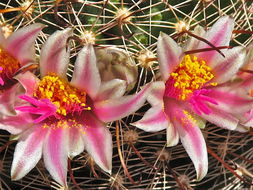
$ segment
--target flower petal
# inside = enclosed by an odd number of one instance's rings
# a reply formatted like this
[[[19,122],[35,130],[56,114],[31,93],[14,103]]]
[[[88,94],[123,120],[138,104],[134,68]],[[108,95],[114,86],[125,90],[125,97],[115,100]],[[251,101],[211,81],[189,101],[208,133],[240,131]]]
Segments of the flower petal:
[[[180,62],[180,57],[182,53],[182,50],[173,39],[166,34],[161,32],[159,37],[158,39],[157,50],[158,60],[162,77],[165,82],[168,78],[170,73],[174,71],[177,66]]]
[[[117,98],[123,96],[126,90],[126,81],[118,79],[114,79],[107,82],[102,83],[100,89],[96,98],[95,101],[99,101],[104,100]]]
[[[237,114],[244,113],[248,111],[252,108],[253,99],[247,95],[243,90],[241,93],[239,88],[233,89],[230,88],[230,85],[229,87],[225,86],[226,87],[217,87],[209,91],[207,91],[206,95],[211,98],[215,100],[218,104],[217,106],[216,104],[216,108],[228,113]]]
[[[212,26],[210,30],[208,30],[204,36],[204,40],[205,38],[207,40],[215,46],[217,47],[220,46],[228,46],[230,41],[231,35],[232,37],[232,33],[234,26],[234,20],[228,16],[223,16]],[[215,61],[215,59],[216,55],[220,57],[221,55],[214,50],[212,51],[210,51],[202,52],[198,54],[197,55],[205,60],[208,64],[213,62],[212,61],[216,62]],[[200,42],[199,47],[198,45],[197,49],[207,48],[209,48],[211,47],[207,44],[203,42]]]
[[[214,107],[210,105],[209,108],[211,109],[211,113],[209,114],[202,114],[201,117],[214,124],[218,126],[226,129],[235,130],[239,122],[239,120],[231,114],[226,112],[223,111],[225,110],[218,109],[217,106]]]
[[[17,112],[17,115],[11,116],[5,116],[0,119],[0,129],[6,130],[10,133],[15,135],[20,133],[30,127],[33,122],[34,119],[31,116],[31,114],[23,113],[21,112]]]
[[[95,102],[93,108],[92,108],[94,112],[101,121],[107,122],[114,121],[122,118],[138,110],[144,103],[145,102],[150,90],[151,84],[147,84],[141,91],[134,95],[132,95],[120,97],[116,99],[112,99],[104,101]]]
[[[234,77],[244,63],[244,61],[246,53],[245,49],[242,47],[234,47],[233,49],[229,49],[224,52],[224,53],[226,57],[222,57],[220,56],[216,59],[215,63],[215,67],[213,69],[215,76],[212,82],[222,83],[226,82]]]
[[[96,57],[93,46],[89,45],[87,45],[79,52],[75,65],[75,67],[73,75],[71,82],[72,85],[79,89],[86,91],[91,98],[95,98],[100,88],[101,82],[101,81],[98,69],[96,64]]]
[[[105,171],[109,173],[111,173],[112,165],[112,137],[110,132],[106,126],[94,116],[92,114],[88,113],[86,114],[84,118],[85,131],[83,135],[84,144],[85,144],[87,152],[91,155],[95,162]]]
[[[34,46],[35,40],[40,31],[45,27],[43,24],[35,23],[37,24],[33,24],[26,27],[21,28],[16,31],[8,38],[6,42],[5,49],[14,57],[20,62],[21,66],[22,66],[30,62],[35,62],[35,50]]]
[[[170,115],[169,116],[173,125],[177,131],[180,137],[181,142],[189,156],[194,164],[197,174],[197,180],[201,180],[207,174],[208,166],[207,152],[206,145],[204,138],[200,129],[199,128],[197,118],[189,111],[184,108],[177,102],[171,99],[166,99],[165,102],[166,107],[170,108],[170,110],[166,110],[166,113]]]
[[[48,38],[41,51],[40,70],[41,75],[44,76],[50,73],[54,73],[63,78],[65,78],[69,61],[69,52],[70,51],[66,50],[67,46],[67,41],[68,37],[72,34],[72,29],[69,28],[61,31],[58,31],[53,34]]]
[[[12,163],[11,172],[11,176],[12,180],[18,180],[25,176],[29,171],[35,167],[37,163],[40,159],[42,154],[42,150],[44,139],[47,133],[47,130],[41,127],[41,125],[39,126],[33,126],[23,133],[22,133],[18,143],[17,143],[14,154],[14,158]]]
[[[28,95],[32,96],[37,86],[37,84],[39,81],[39,79],[32,73],[28,71],[27,72],[19,74],[16,77],[15,75],[15,79],[17,79],[25,89],[26,93],[26,95],[30,96]]]
[[[0,95],[0,103],[1,105],[0,116],[1,114],[6,115],[13,115],[15,114],[14,105],[17,97],[16,96],[18,92],[19,88],[19,85],[17,84],[8,89],[4,90],[3,91]]]
[[[84,151],[84,144],[83,140],[82,135],[79,129],[72,127],[69,130],[68,135],[69,133],[68,145],[69,153],[69,157],[72,158],[78,155],[82,152]]]
[[[169,124],[168,121],[168,119],[161,106],[158,105],[149,109],[145,114],[142,119],[132,124],[133,125],[145,131],[150,132],[154,132],[163,130],[167,128]]]
[[[172,123],[167,127],[166,132],[166,138],[167,142],[166,145],[167,147],[171,147],[177,145],[179,141],[179,135],[176,128],[174,127]]]
[[[190,37],[189,40],[188,39],[183,49],[185,51],[189,51],[197,48],[200,42],[201,41],[193,37]],[[197,25],[194,29],[193,33],[198,36],[201,37],[203,37],[205,34],[206,33],[203,27],[199,25]]]
[[[55,181],[56,181],[60,184],[65,187],[67,186],[66,180],[67,176],[67,168],[68,152],[68,148],[66,139],[68,138],[66,131],[61,128],[56,129],[52,128],[54,129],[50,129],[44,143],[43,152],[44,162],[47,169]]]
[[[152,89],[147,98],[147,100],[152,106],[161,105],[162,107],[163,103],[163,98],[165,89],[165,85],[163,81],[152,82],[152,87],[151,87]]]

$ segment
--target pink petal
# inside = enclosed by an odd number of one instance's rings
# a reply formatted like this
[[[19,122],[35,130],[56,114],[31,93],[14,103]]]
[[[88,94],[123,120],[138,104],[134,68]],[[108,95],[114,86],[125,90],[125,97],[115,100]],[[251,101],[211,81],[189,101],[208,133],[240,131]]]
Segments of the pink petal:
[[[163,105],[163,98],[165,89],[165,85],[163,81],[159,81],[155,82],[152,82],[152,87],[151,87],[152,89],[147,98],[147,101],[153,106],[159,105]]]
[[[202,114],[201,117],[214,124],[218,126],[226,129],[235,130],[238,124],[239,120],[231,114],[226,112],[224,112],[224,110],[219,109],[210,105],[209,108],[211,109],[211,113],[207,115],[208,114]]]
[[[167,100],[166,102],[166,106],[170,106],[170,118],[173,125],[177,131],[180,137],[181,142],[189,156],[194,164],[197,174],[197,180],[201,180],[207,173],[208,167],[208,163],[206,145],[204,138],[200,129],[199,128],[197,120],[194,116],[190,111],[186,110],[174,100]],[[166,114],[169,111],[169,110],[166,110]]]
[[[71,84],[79,89],[86,91],[91,98],[95,98],[95,97],[100,89],[101,81],[98,69],[96,64],[96,56],[92,45],[87,45],[79,52],[75,65],[75,67],[73,75],[71,82]]]
[[[68,148],[66,139],[68,139],[66,132],[63,128],[59,128],[57,129],[53,129],[49,130],[49,133],[46,139],[44,144],[43,151],[44,162],[47,169],[55,181],[56,181],[60,184],[65,187],[67,186],[66,180],[67,176],[67,172]]]
[[[166,145],[167,147],[171,147],[177,145],[179,141],[179,135],[177,131],[177,130],[171,122],[170,124],[167,128],[166,133],[166,142],[167,140]]]
[[[40,126],[32,126],[32,127],[23,133],[22,133],[18,143],[15,149],[13,163],[12,161],[11,174],[12,180],[18,180],[25,176],[29,171],[35,167],[37,163],[40,159],[42,154],[42,148],[44,140],[45,137],[47,133],[47,129],[45,129]]]
[[[109,173],[111,173],[112,165],[112,137],[107,127],[93,115],[89,113],[86,114],[84,118],[84,124],[86,128],[85,129],[83,136],[84,143],[87,151],[92,157],[97,164],[105,171]]]
[[[63,78],[65,78],[69,61],[69,51],[65,50],[67,49],[67,40],[72,34],[72,29],[69,28],[64,30],[56,32],[49,37],[43,47],[42,46],[41,54],[40,59],[41,57],[40,64],[40,72],[42,76],[42,77],[50,73],[54,73]]]
[[[15,135],[20,133],[28,128],[32,124],[34,119],[32,118],[30,114],[19,112],[17,112],[17,115],[13,116],[5,116],[0,119],[0,129],[6,130],[10,133]]]
[[[26,93],[26,95],[28,95],[32,96],[36,88],[39,81],[39,79],[32,73],[28,71],[27,72],[18,74],[19,75],[15,76],[15,79],[17,79],[25,89]]]
[[[118,79],[114,79],[107,82],[102,83],[100,89],[96,98],[95,101],[100,101],[104,100],[117,98],[123,96],[126,90],[126,81]]]
[[[1,103],[0,116],[1,114],[6,115],[13,115],[15,114],[14,105],[16,100],[16,96],[18,92],[19,85],[17,84],[8,89],[2,91],[4,92],[0,93],[0,105]]]
[[[241,47],[234,47],[233,49],[229,49],[226,51],[224,53],[226,57],[225,58],[220,56],[215,60],[215,65],[216,65],[213,69],[215,76],[212,82],[216,82],[220,84],[232,79],[236,74],[244,63],[244,61],[246,53],[245,49]]]
[[[68,131],[69,136],[68,145],[69,153],[69,157],[72,158],[78,155],[84,151],[84,144],[82,136],[82,132],[77,128],[72,127],[70,128],[69,129],[69,133]]]
[[[96,102],[94,104],[94,108],[92,108],[94,112],[100,120],[105,121],[103,122],[108,122],[120,119],[127,116],[132,113],[136,111],[143,105],[146,100],[147,97],[152,85],[148,84],[141,91],[134,95],[124,96],[116,99],[112,99],[104,101]]]
[[[188,51],[192,50],[197,49],[198,46],[200,42],[201,41],[193,37],[190,37],[189,40],[188,39],[183,49],[185,50],[183,51]],[[205,32],[204,28],[199,25],[197,25],[194,29],[193,33],[198,36],[201,37],[203,37],[204,36],[206,32]]]
[[[239,82],[238,88],[243,88],[246,92],[246,93],[250,91],[252,88],[253,90],[253,79],[252,74],[249,74],[249,75],[245,77],[243,81],[240,83]]]
[[[45,27],[43,24],[35,23],[37,24],[33,24],[26,27],[21,28],[16,31],[8,38],[6,43],[5,48],[8,52],[20,62],[21,66],[22,66],[30,62],[35,62],[35,50],[34,46],[35,40],[40,31]]]
[[[204,39],[208,40],[210,42],[215,46],[217,47],[220,46],[228,46],[232,35],[232,33],[234,26],[234,20],[228,16],[223,16],[212,26],[210,30],[207,31],[204,37]],[[215,58],[217,54],[218,57],[222,56],[216,51],[207,51],[198,54],[198,57],[203,58],[206,62],[211,64],[214,60],[215,63]],[[199,47],[198,45],[197,49],[207,48],[209,48],[211,47],[207,44],[203,42],[200,42]]]
[[[150,132],[154,132],[166,129],[169,125],[168,119],[162,107],[158,105],[149,109],[145,114],[142,119],[132,124],[133,125],[145,131]]]
[[[166,34],[161,32],[159,38],[158,37],[157,47],[158,63],[159,61],[160,70],[163,80],[165,80],[166,81],[169,77],[170,73],[173,72],[180,63],[180,56],[182,55],[182,51],[181,49],[173,39]]]
[[[246,94],[246,93],[238,91],[241,89],[237,88],[235,89],[231,89],[228,87],[217,87],[207,92],[209,93],[206,94],[206,95],[211,98],[218,102],[218,106],[217,104],[215,107],[224,111],[228,113],[235,113],[233,114],[243,113],[250,110],[252,107],[253,99]]]

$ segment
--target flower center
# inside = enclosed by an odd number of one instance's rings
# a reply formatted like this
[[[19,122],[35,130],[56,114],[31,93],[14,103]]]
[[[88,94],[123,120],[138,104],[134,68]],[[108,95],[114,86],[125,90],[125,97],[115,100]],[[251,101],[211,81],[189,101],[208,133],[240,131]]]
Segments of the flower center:
[[[9,78],[10,80],[17,71],[20,67],[20,64],[17,59],[16,59],[9,54],[9,53],[4,50],[0,48],[0,81],[1,81],[0,85],[4,85],[8,80]]]
[[[61,115],[65,116],[69,113],[78,112],[80,112],[84,110],[90,110],[91,108],[86,105],[86,93],[78,90],[78,89],[74,87],[69,85],[68,81],[62,79],[57,76],[53,75],[48,75],[42,78],[42,79],[38,85],[37,89],[34,94],[34,98],[35,97],[39,99],[49,99],[57,108],[56,112]]]
[[[212,69],[208,66],[204,60],[200,60],[195,56],[185,55],[182,61],[179,65],[177,69],[172,73],[166,83],[166,87],[165,94],[166,97],[171,97],[176,98],[180,100],[187,100],[194,91],[200,89],[207,83],[214,78],[214,74],[212,73]],[[209,83],[214,86],[218,84],[216,83]]]

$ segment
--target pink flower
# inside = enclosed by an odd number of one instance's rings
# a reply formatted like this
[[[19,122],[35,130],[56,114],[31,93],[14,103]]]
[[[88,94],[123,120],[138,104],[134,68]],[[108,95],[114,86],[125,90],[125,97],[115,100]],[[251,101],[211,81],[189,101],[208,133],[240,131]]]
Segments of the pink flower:
[[[148,85],[135,95],[123,96],[126,88],[126,82],[117,79],[102,83],[96,63],[96,58],[94,50],[92,46],[88,45],[83,48],[78,55],[76,61],[73,76],[69,83],[66,75],[69,59],[69,51],[66,51],[66,43],[68,38],[73,32],[69,29],[59,31],[50,36],[41,51],[40,70],[40,79],[31,73],[27,72],[16,77],[26,90],[26,94],[19,97],[23,100],[23,105],[16,107],[18,115],[4,118],[1,122],[0,128],[8,130],[15,134],[18,134],[19,138],[15,151],[11,171],[12,180],[18,180],[28,173],[37,163],[43,155],[45,166],[54,179],[63,186],[67,186],[66,182],[67,168],[67,159],[75,156],[81,153],[85,148],[99,166],[105,171],[111,173],[112,164],[112,138],[105,122],[110,122],[125,117],[138,109],[145,102],[148,91]]]
[[[206,175],[208,168],[208,163],[206,145],[200,128],[205,127],[205,120],[227,129],[234,130],[240,126],[239,116],[247,111],[252,103],[252,99],[243,96],[247,94],[239,93],[236,89],[232,89],[228,86],[226,86],[226,82],[233,78],[244,62],[245,54],[245,50],[241,47],[237,47],[221,51],[226,55],[224,57],[216,51],[207,51],[189,55],[185,55],[183,51],[194,49],[211,48],[205,43],[192,38],[187,42],[183,49],[172,39],[168,35],[161,33],[158,40],[158,60],[163,81],[154,83],[152,92],[148,99],[152,107],[139,122],[134,123],[134,125],[146,131],[157,131],[167,129],[167,146],[173,146],[177,144],[180,139],[187,152],[194,164],[197,174],[197,179],[200,180]],[[194,33],[203,37],[216,46],[228,46],[231,36],[234,24],[234,20],[226,16],[221,18],[215,23],[211,29],[206,32],[200,27],[196,27]]]
[[[35,58],[35,54],[34,41],[38,34],[45,25],[39,24],[32,24],[32,25],[25,27],[19,29],[12,34],[6,39],[3,32],[1,28],[0,29],[0,89],[0,102],[1,106],[0,115],[5,114],[11,115],[11,114],[15,113],[13,106],[15,97],[17,90],[18,86],[16,85],[17,81],[13,78],[19,71],[28,66],[32,64],[36,63]]]

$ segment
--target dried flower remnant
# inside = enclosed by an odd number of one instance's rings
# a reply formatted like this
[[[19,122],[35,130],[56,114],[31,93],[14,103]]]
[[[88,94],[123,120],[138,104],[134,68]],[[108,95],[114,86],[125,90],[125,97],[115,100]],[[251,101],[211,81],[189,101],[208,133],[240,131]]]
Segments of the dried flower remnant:
[[[127,90],[131,90],[135,85],[137,81],[138,75],[138,70],[136,65],[134,61],[131,57],[127,52],[121,49],[113,47],[106,47],[104,48],[97,48],[96,50],[96,54],[98,61],[98,66],[102,81],[104,81],[105,82],[116,78],[119,79],[126,81],[127,85]]]
[[[184,147],[194,164],[197,174],[197,179],[200,180],[206,175],[208,167],[207,153],[206,144],[200,128],[205,127],[205,120],[227,129],[234,130],[238,129],[240,122],[240,118],[244,113],[248,111],[253,101],[244,94],[239,94],[227,86],[221,85],[233,78],[236,74],[243,63],[245,56],[245,50],[241,47],[237,47],[223,51],[225,58],[216,51],[206,51],[185,56],[182,50],[175,41],[162,32],[158,40],[158,60],[162,77],[165,82],[159,82],[153,83],[153,89],[148,99],[152,107],[144,116],[142,120],[134,123],[138,128],[152,132],[167,129],[167,146],[173,146],[177,144],[180,138]],[[215,46],[228,46],[232,33],[234,22],[230,17],[224,16],[217,21],[210,30],[206,32],[198,27],[195,31],[200,32],[194,35],[199,34]],[[196,39],[191,39],[187,42],[188,48],[196,49],[209,48],[208,44]],[[234,109],[239,105],[241,109]]]
[[[15,134],[19,133],[18,138],[19,141],[14,152],[14,157],[11,170],[11,175],[13,180],[19,180],[29,172],[37,163],[43,155],[45,165],[54,180],[66,188],[67,184],[66,178],[67,172],[68,158],[73,158],[82,152],[85,148],[97,164],[105,171],[111,173],[112,151],[112,138],[110,132],[106,126],[106,122],[117,120],[130,114],[138,109],[145,101],[149,91],[149,86],[144,87],[140,92],[134,95],[123,96],[124,92],[121,86],[126,84],[121,80],[117,79],[108,81],[102,84],[97,66],[95,52],[92,45],[87,45],[81,49],[77,57],[73,74],[71,81],[69,82],[66,75],[69,59],[69,50],[66,50],[66,44],[72,33],[72,29],[64,29],[66,30],[56,32],[48,38],[41,51],[40,62],[40,79],[30,72],[20,74],[16,77],[26,90],[26,93],[18,97],[24,101],[17,106],[16,105],[17,115],[4,118],[0,120],[0,127]]]

